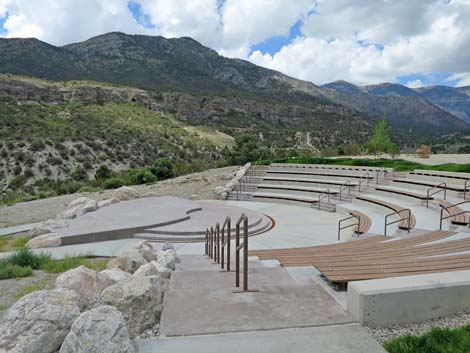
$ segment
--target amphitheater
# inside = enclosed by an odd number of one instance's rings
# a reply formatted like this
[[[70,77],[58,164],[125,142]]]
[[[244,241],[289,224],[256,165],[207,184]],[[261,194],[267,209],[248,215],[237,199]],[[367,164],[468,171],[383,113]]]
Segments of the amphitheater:
[[[112,256],[140,239],[148,239],[158,248],[159,243],[170,242],[174,244],[181,259],[173,276],[163,306],[159,339],[140,339],[136,342],[141,352],[201,351],[256,352],[300,352],[313,345],[321,352],[385,352],[363,327],[385,327],[428,320],[470,308],[470,174],[424,170],[402,173],[383,168],[296,164],[273,164],[269,166],[250,166],[223,200],[192,201],[171,197],[151,197],[114,204],[71,220],[66,228],[58,230],[62,246],[48,249],[55,256],[81,251],[90,251],[101,256]]]

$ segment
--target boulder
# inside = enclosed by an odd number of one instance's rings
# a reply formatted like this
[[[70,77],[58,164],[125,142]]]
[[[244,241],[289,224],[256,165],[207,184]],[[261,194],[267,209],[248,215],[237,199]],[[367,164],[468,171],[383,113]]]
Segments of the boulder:
[[[85,306],[90,307],[95,303],[104,289],[114,284],[114,282],[105,274],[89,269],[84,266],[80,266],[80,267],[70,270],[57,277],[56,282],[56,288],[66,288],[75,292],[81,297]]]
[[[63,219],[49,219],[43,222],[42,222],[34,227],[30,232],[30,234],[34,237],[45,234],[50,233],[55,229],[65,228],[69,225],[67,220]]]
[[[106,207],[111,205],[111,201],[109,200],[102,200],[97,203],[97,207],[99,208]]]
[[[55,233],[49,233],[41,235],[35,237],[31,239],[26,243],[26,247],[31,248],[29,249],[40,248],[57,247],[61,246],[61,238],[59,234]]]
[[[246,171],[245,169],[241,169],[238,171],[237,172],[235,176],[236,179],[239,180],[245,175]]]
[[[115,204],[120,202],[120,200],[116,198],[112,197],[113,198],[107,199],[109,200],[111,204]]]
[[[29,353],[50,353],[58,351],[64,339],[68,333],[74,321],[80,314],[80,309],[76,302],[76,296],[73,292],[67,291],[54,291],[45,290],[33,292],[23,297],[7,310],[0,322],[0,352]]]
[[[148,263],[157,259],[157,255],[155,250],[151,244],[147,241],[143,241],[139,243],[138,243],[134,246],[144,258]]]
[[[168,242],[167,242],[162,246],[161,250],[165,251],[168,250],[175,250],[175,249],[174,245]]]
[[[156,261],[152,261],[149,265],[152,265],[156,270],[156,274],[160,275],[162,279],[170,279],[171,275],[171,274],[173,271],[172,269],[165,267]]]
[[[125,201],[135,199],[140,197],[139,193],[134,189],[126,186],[124,186],[119,188],[113,193],[112,197],[120,201]]]
[[[72,219],[80,216],[87,212],[95,211],[98,207],[98,203],[94,200],[86,197],[81,197],[68,204],[67,208],[62,212],[58,216],[58,218],[63,219]]]
[[[195,200],[199,199],[199,195],[197,194],[192,194],[189,196],[189,200]]]
[[[118,254],[118,256],[108,262],[107,269],[118,268],[129,273],[133,273],[141,266],[148,262],[143,256],[139,249],[129,249]]]
[[[221,195],[225,190],[226,189],[222,186],[217,186],[216,188],[215,186],[214,193],[217,195]]]
[[[155,326],[161,313],[161,297],[160,276],[134,276],[128,280],[119,282],[105,289],[102,294],[104,302],[117,308],[123,315],[127,323],[129,331],[131,337],[135,337],[146,330]]]
[[[170,268],[168,269],[175,270],[175,266],[176,262],[179,262],[179,260],[175,250],[174,249],[170,249],[168,250],[162,250],[158,251],[157,256],[157,260],[156,262],[163,267]]]
[[[83,313],[74,321],[70,331],[66,337],[60,349],[60,353],[134,353],[135,350],[131,342],[126,323],[121,313],[115,307],[106,305],[98,307]]]
[[[228,192],[225,192],[221,194],[220,197],[221,200],[225,200],[227,199],[229,194]]]
[[[232,180],[228,182],[225,186],[227,189],[232,190],[238,185],[238,181],[234,180]]]
[[[151,263],[155,262],[156,264],[156,261],[151,261],[153,262],[141,266],[134,272],[133,276],[152,276],[159,275],[159,273],[156,267]]]
[[[109,277],[113,283],[113,284],[117,282],[125,280],[131,277],[129,273],[124,271],[119,268],[114,268],[110,269],[106,269],[100,272],[101,273]]]

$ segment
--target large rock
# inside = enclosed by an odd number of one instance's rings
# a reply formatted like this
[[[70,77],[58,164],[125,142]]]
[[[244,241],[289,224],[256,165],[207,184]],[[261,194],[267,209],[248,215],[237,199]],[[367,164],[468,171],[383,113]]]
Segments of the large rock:
[[[173,271],[172,269],[165,267],[156,261],[153,261],[149,264],[152,265],[156,270],[156,274],[160,275],[162,279],[170,279],[171,275],[171,274]]]
[[[49,233],[41,235],[35,237],[31,239],[26,243],[26,247],[31,248],[29,249],[40,248],[57,247],[61,246],[61,238],[59,234],[55,233]]]
[[[33,292],[23,297],[7,310],[0,322],[0,352],[23,353],[49,353],[58,351],[64,339],[68,333],[74,321],[80,314],[80,309],[77,303],[76,294],[70,291],[53,291],[45,290]]]
[[[112,196],[112,198],[114,198],[120,201],[125,201],[135,199],[140,197],[140,195],[135,189],[125,186],[124,186],[115,190],[115,191]]]
[[[117,282],[125,280],[130,278],[132,276],[129,273],[124,271],[119,268],[114,268],[110,269],[106,269],[100,272],[103,274],[107,276],[113,281],[113,284]]]
[[[102,296],[104,302],[117,308],[123,315],[127,323],[131,337],[135,337],[147,329],[154,327],[158,320],[161,310],[161,289],[159,276],[137,276],[125,281],[119,282],[114,285],[107,288],[103,291]]]
[[[174,245],[168,242],[167,242],[162,246],[161,250],[165,251],[168,250],[175,250],[175,249]]]
[[[81,314],[73,323],[71,330],[65,339],[60,349],[60,353],[134,353],[135,351],[130,339],[126,323],[121,313],[114,306],[101,306]]]
[[[98,207],[98,203],[94,200],[86,197],[81,197],[68,204],[67,209],[62,212],[58,215],[58,218],[63,219],[72,219],[80,216],[87,212],[95,211]]]
[[[111,200],[102,200],[97,203],[97,207],[100,208],[106,207],[112,205]]]
[[[32,228],[33,229],[29,233],[34,237],[45,234],[53,232],[53,230],[68,227],[68,221],[64,219],[49,219],[45,221],[44,221]]]
[[[56,288],[66,288],[75,292],[81,297],[85,306],[88,307],[92,306],[100,296],[101,292],[106,288],[114,284],[114,282],[105,274],[89,269],[84,266],[80,266],[80,267],[70,270],[57,277],[56,282]]]
[[[147,262],[151,262],[152,261],[157,260],[157,254],[155,250],[151,244],[147,241],[143,241],[139,243],[138,243],[134,246],[144,258]]]
[[[176,264],[179,260],[179,259],[175,250],[174,249],[171,249],[167,250],[161,250],[157,252],[157,263],[163,267],[170,268],[168,269],[175,270]]]
[[[215,186],[214,192],[216,195],[220,195],[225,191],[225,187],[221,186],[217,186],[216,188]]]
[[[118,268],[122,270],[130,273],[134,273],[138,268],[148,262],[143,256],[140,249],[129,249],[118,254],[118,256],[108,262],[107,269]]]
[[[159,275],[159,273],[156,266],[155,267],[152,263],[156,263],[156,261],[151,261],[153,262],[140,266],[139,269],[132,275],[135,276],[152,276]]]

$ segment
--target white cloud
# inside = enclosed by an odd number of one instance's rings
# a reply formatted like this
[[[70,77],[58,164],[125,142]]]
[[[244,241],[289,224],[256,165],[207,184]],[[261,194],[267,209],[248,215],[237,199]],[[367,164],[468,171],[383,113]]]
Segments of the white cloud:
[[[0,17],[9,14],[4,26],[8,37],[35,37],[56,45],[79,41],[106,32],[118,30],[129,33],[143,33],[171,37],[190,36],[219,51],[222,55],[248,59],[257,64],[281,71],[292,76],[317,83],[324,83],[338,79],[345,79],[357,84],[367,84],[388,81],[396,81],[398,77],[420,73],[431,78],[433,73],[448,72],[461,84],[469,84],[470,60],[470,0],[383,0],[379,1],[355,0],[225,0],[220,8],[218,0],[135,0],[154,25],[154,29],[144,28],[136,22],[128,8],[128,0],[0,0]],[[255,52],[250,55],[250,47],[274,36],[287,36],[292,26],[299,20],[303,21],[300,36],[273,55]]]
[[[450,76],[449,76],[447,80],[450,81],[455,81],[456,79],[457,83],[456,86],[459,87],[466,86],[470,86],[470,72],[466,72],[462,73],[454,74]]]
[[[410,88],[415,88],[422,87],[424,86],[423,82],[419,79],[415,79],[417,80],[413,80],[406,83],[406,86]]]

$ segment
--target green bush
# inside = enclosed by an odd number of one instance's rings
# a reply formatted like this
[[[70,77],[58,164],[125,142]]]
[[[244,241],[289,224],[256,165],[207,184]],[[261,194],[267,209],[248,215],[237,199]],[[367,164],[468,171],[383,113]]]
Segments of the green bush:
[[[168,158],[161,158],[156,160],[151,168],[150,168],[152,173],[160,180],[171,178],[174,176],[173,168],[175,163]]]
[[[130,185],[136,185],[149,183],[153,182],[157,180],[157,177],[153,174],[148,169],[144,168],[138,168],[129,172],[129,177],[128,177]]]
[[[103,187],[106,189],[111,189],[118,188],[125,185],[125,182],[120,178],[108,178],[110,179],[106,179],[103,183]]]
[[[45,264],[51,260],[51,256],[48,254],[38,254],[40,255],[35,254],[30,250],[26,248],[23,248],[8,257],[6,261],[11,264],[23,267],[29,267],[36,270],[41,268]]]
[[[32,268],[28,266],[26,267],[19,266],[17,265],[11,264],[5,261],[1,261],[0,264],[0,280],[8,279],[13,278],[20,278],[30,276],[34,273],[33,272]]]
[[[17,190],[21,188],[26,183],[27,179],[28,178],[24,175],[18,175],[11,179],[9,186],[12,190]]]
[[[111,178],[112,172],[110,168],[109,168],[105,165],[100,165],[100,167],[96,170],[95,175],[95,179],[100,180],[105,180]]]

